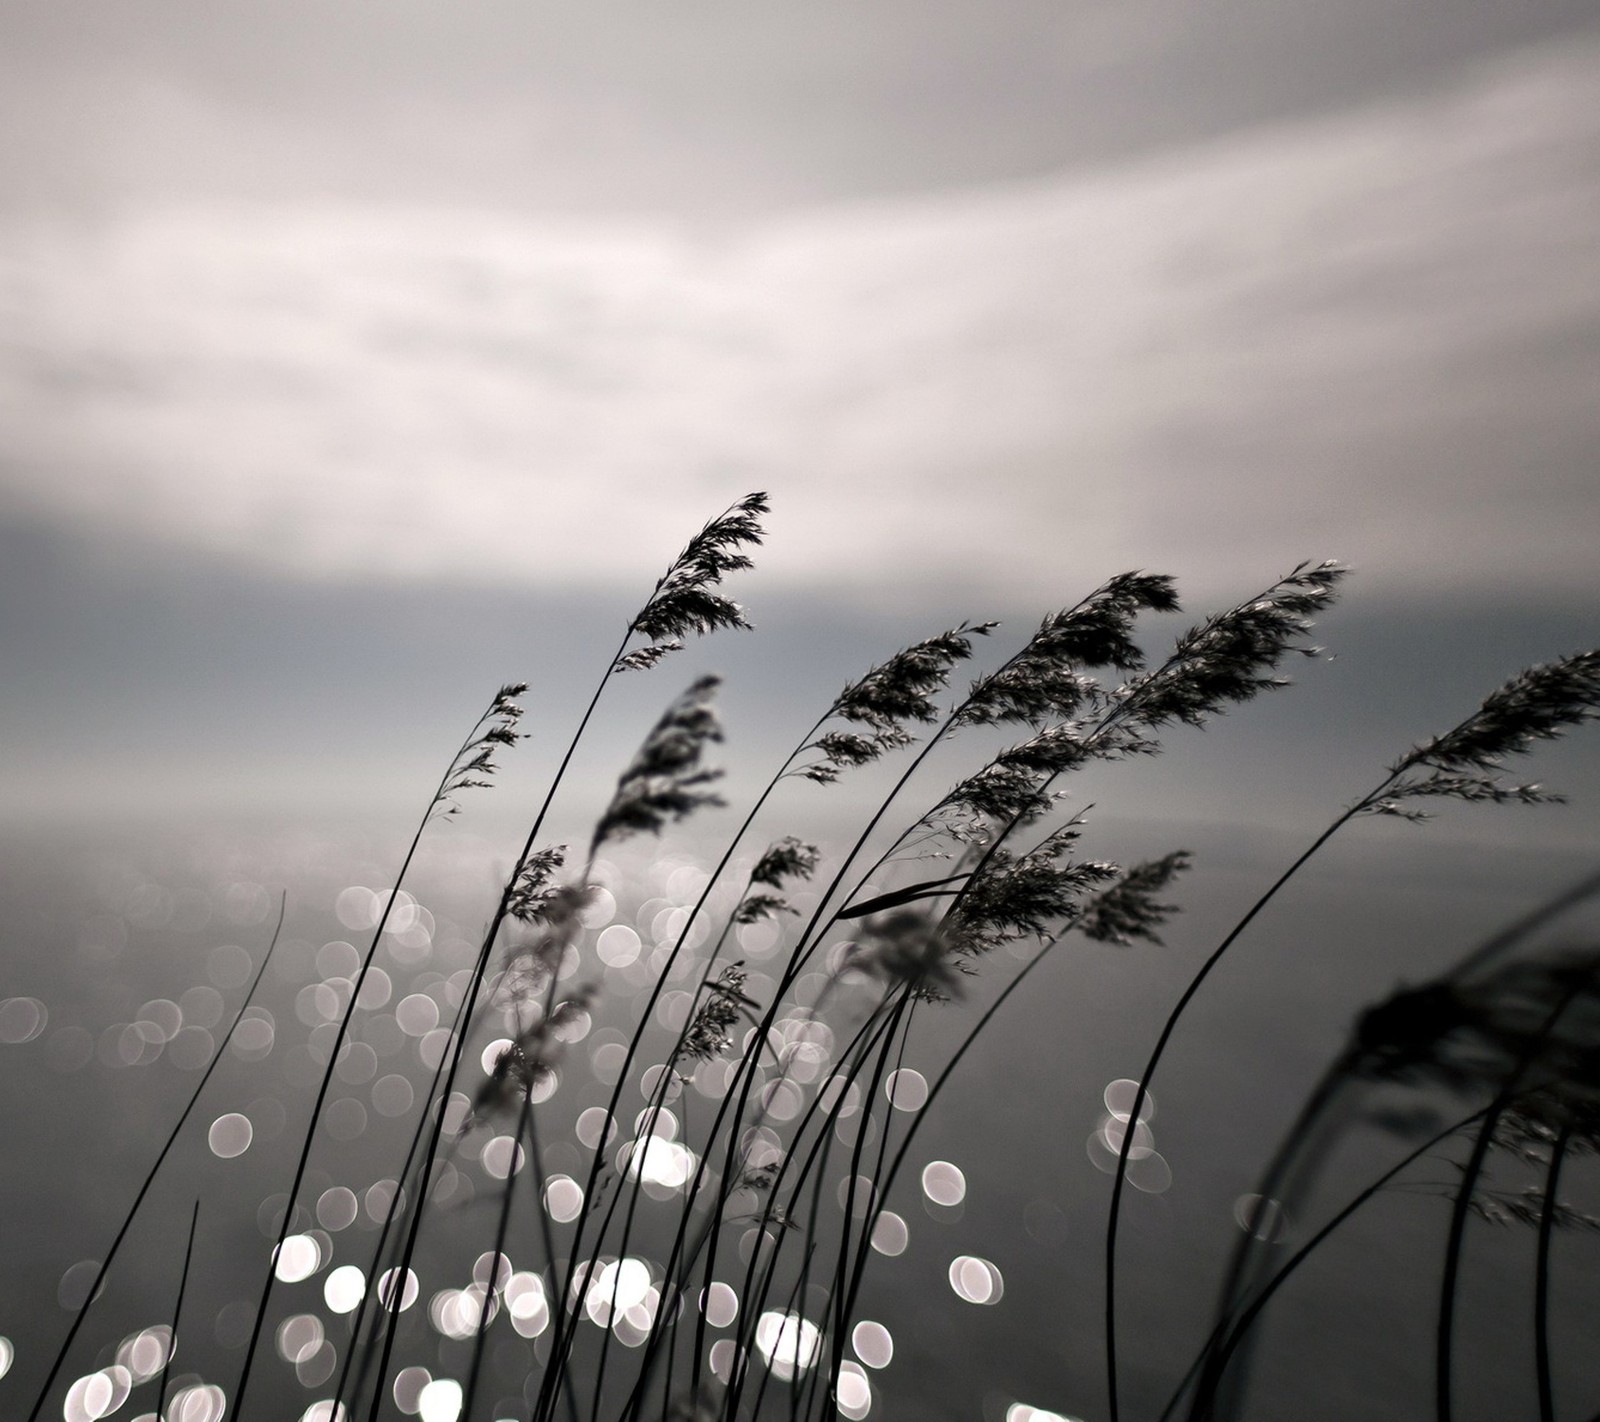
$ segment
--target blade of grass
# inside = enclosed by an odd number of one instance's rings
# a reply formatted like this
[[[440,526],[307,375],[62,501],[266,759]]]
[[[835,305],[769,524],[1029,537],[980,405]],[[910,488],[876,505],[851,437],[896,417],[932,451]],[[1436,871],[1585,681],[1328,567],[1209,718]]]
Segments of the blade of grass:
[[[241,1020],[253,1001],[280,937],[285,915],[287,893],[281,896],[278,918],[266,952],[226,1033],[144,1178],[98,1270],[85,1299],[62,1342],[28,1415],[28,1422],[36,1422],[71,1348],[138,1213],[156,1178],[226,1051]]]
[[[468,753],[482,745],[482,752],[470,769],[477,774],[493,773],[488,758],[493,743],[479,736],[486,724],[512,705],[508,699],[519,690],[504,686],[458,747],[418,823],[382,909],[352,988],[324,1069],[302,1139],[281,1223],[258,1296],[257,1306],[234,1399],[235,1422],[241,1418],[256,1351],[276,1279],[278,1257],[293,1227],[295,1210],[326,1099],[368,975],[392,913],[427,826],[442,808],[448,814],[451,790],[486,783],[464,774]]]
[[[1555,1422],[1554,1395],[1549,1333],[1550,1257],[1555,1223],[1559,1208],[1558,1190],[1564,1161],[1574,1133],[1575,1123],[1570,1120],[1564,1123],[1551,1147],[1550,1160],[1544,1183],[1536,1248],[1534,1333],[1537,1388],[1541,1422]]]
[[[169,1386],[171,1361],[176,1349],[197,1223],[199,1202],[197,1198],[193,1206],[178,1289],[173,1311],[169,1344],[161,1371],[156,1414],[158,1418],[165,1417]]]

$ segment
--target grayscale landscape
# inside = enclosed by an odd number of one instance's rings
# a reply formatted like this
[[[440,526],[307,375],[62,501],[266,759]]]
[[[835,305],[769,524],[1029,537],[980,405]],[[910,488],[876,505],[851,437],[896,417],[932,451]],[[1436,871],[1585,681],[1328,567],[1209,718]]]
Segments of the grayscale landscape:
[[[587,6],[0,3],[0,1311],[0,1416],[73,1422],[703,1422],[812,1418],[1075,1422],[1591,1419],[1600,1408],[1591,1336],[1600,1245],[1600,479],[1600,26],[1583,3],[1256,3]]]

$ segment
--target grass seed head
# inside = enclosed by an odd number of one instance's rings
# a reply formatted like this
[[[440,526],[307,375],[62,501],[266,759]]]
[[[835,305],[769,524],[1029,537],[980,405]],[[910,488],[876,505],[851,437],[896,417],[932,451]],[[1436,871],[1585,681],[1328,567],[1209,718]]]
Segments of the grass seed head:
[[[746,496],[707,524],[688,544],[658,581],[649,599],[629,625],[630,632],[649,638],[649,645],[619,656],[612,669],[616,672],[649,668],[671,652],[682,648],[684,638],[725,628],[750,629],[742,608],[717,590],[727,573],[749,569],[753,562],[742,549],[760,545],[765,534],[759,519],[770,510],[766,494],[758,492]]]
[[[1022,650],[999,669],[975,682],[965,703],[954,715],[957,726],[1018,722],[1037,725],[1072,719],[1101,696],[1098,682],[1083,670],[1112,667],[1126,671],[1142,666],[1142,654],[1132,640],[1134,626],[1141,611],[1171,612],[1179,608],[1172,578],[1131,572],[1112,577],[1076,606],[1047,616]]]
[[[1160,945],[1162,941],[1157,931],[1179,909],[1176,904],[1159,902],[1155,897],[1170,885],[1179,873],[1189,868],[1193,858],[1188,851],[1179,850],[1153,861],[1143,862],[1125,871],[1116,882],[1087,901],[1074,919],[1074,926],[1090,940],[1128,946],[1138,939]]]
[[[1490,694],[1473,714],[1449,731],[1417,747],[1399,763],[1401,769],[1424,765],[1443,772],[1484,772],[1496,770],[1509,757],[1527,752],[1537,741],[1556,739],[1568,728],[1600,717],[1600,650],[1593,650],[1527,669]]]
[[[721,797],[705,788],[721,777],[721,770],[702,768],[701,759],[707,743],[722,741],[721,724],[711,703],[720,679],[714,676],[699,679],[664,712],[618,783],[614,796],[597,824],[591,844],[590,857],[603,845],[640,832],[659,834],[667,824],[681,819],[698,808],[722,806]]]
[[[1300,640],[1312,631],[1311,617],[1331,605],[1348,570],[1331,560],[1318,564],[1303,563],[1256,598],[1214,616],[1182,635],[1168,660],[1148,674],[1133,679],[1115,694],[1121,718],[1136,726],[1153,728],[1176,721],[1199,727],[1232,704],[1244,703],[1264,691],[1277,690],[1290,682],[1276,671],[1288,655],[1321,656],[1321,648]]]

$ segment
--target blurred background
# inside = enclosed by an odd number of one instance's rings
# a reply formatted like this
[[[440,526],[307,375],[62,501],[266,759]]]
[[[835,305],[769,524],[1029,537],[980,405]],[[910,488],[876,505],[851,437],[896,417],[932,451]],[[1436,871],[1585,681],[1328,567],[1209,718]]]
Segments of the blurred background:
[[[1097,1213],[1103,1181],[1083,1152],[1105,1082],[1130,1073],[1190,964],[1280,863],[1414,742],[1453,723],[1518,668],[1600,642],[1600,240],[1600,25],[1588,0],[1345,0],[1120,0],[540,7],[501,1],[359,5],[0,0],[0,829],[10,870],[2,995],[47,1005],[50,1022],[8,1029],[14,1150],[4,1178],[18,1240],[7,1307],[25,1316],[77,1257],[65,1239],[95,1194],[72,1169],[38,1170],[77,1097],[105,1112],[135,1089],[117,1053],[42,1055],[63,1029],[98,1036],[259,924],[257,895],[287,888],[309,944],[344,886],[384,884],[443,761],[501,682],[527,680],[530,741],[466,818],[439,888],[468,934],[614,644],[663,568],[700,524],[753,488],[770,491],[769,543],[731,587],[759,630],[715,638],[615,687],[557,808],[553,838],[581,837],[659,706],[700,670],[723,673],[729,800],[750,795],[843,683],[906,642],[966,619],[998,618],[996,660],[1044,613],[1128,567],[1173,573],[1192,615],[1244,599],[1303,559],[1340,558],[1356,569],[1294,688],[1074,791],[1107,858],[1194,848],[1193,917],[1165,956],[1117,958],[1090,1013],[1064,978],[1012,1044],[1057,1042],[1063,1151],[1020,1196],[1074,1214],[1037,1282],[1040,1320],[1080,1296],[1071,1327],[1012,1319],[1014,1349],[958,1415],[999,1419],[1014,1398],[1096,1419]],[[1194,1160],[1172,1151],[1174,1179],[1145,1264],[1222,1222],[1306,1082],[1364,1001],[1428,970],[1592,866],[1600,791],[1596,737],[1577,735],[1530,767],[1575,803],[1542,811],[1450,812],[1430,828],[1374,823],[1275,925],[1284,942],[1317,924],[1317,971],[1226,980],[1185,1087]],[[775,810],[772,831],[837,836],[882,787],[868,777]],[[1217,1244],[1134,1324],[1147,1340],[1201,1327]],[[1294,1403],[1408,1417],[1405,1386],[1380,1369],[1371,1391]],[[950,1108],[1020,1162],[1040,1127]],[[974,1103],[1029,1064],[1027,1052],[972,1062]],[[1138,1362],[1151,1400],[1182,1373],[1154,1349]],[[736,823],[730,811],[670,848],[687,855]],[[1226,1171],[1210,1147],[1226,1118],[1240,1142]],[[186,1087],[176,1076],[149,1107],[156,1121]],[[40,1376],[36,1346],[0,1389]],[[1188,623],[1156,619],[1152,648]]]
[[[797,682],[758,693],[787,703],[814,662],[807,704],[882,651],[961,616],[1031,618],[1127,566],[1174,572],[1193,606],[1242,597],[1300,559],[1338,557],[1356,566],[1350,613],[1404,650],[1405,677],[1373,668],[1348,733],[1472,659],[1469,686],[1566,649],[1594,623],[1600,225],[1600,32],[1589,3],[1417,3],[1058,3],[698,6],[383,5],[7,4],[0,62],[0,513],[7,815],[22,818],[196,805],[285,809],[396,796],[501,679],[540,681],[536,715],[630,612],[690,531],[750,488],[773,494],[772,545],[744,595]],[[1383,745],[1427,729],[1402,716]]]

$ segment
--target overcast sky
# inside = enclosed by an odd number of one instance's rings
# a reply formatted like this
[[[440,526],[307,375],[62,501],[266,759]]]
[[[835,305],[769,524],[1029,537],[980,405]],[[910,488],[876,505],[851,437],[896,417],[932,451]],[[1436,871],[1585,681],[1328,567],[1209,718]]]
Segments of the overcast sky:
[[[608,625],[696,524],[751,487],[773,492],[773,536],[756,585],[817,664],[823,631],[849,671],[945,615],[1043,610],[1124,566],[1170,569],[1199,600],[1242,594],[1304,556],[1356,563],[1372,630],[1420,598],[1491,666],[1514,627],[1595,641],[1600,529],[1600,30],[1591,4],[1466,0],[1282,0],[638,6],[82,3],[0,3],[0,529],[11,807],[147,789],[193,748],[196,705],[295,722],[296,697],[349,701],[375,637],[374,607],[415,617],[407,677],[428,682],[449,637],[416,608],[562,607],[573,640]]]

